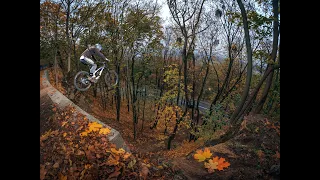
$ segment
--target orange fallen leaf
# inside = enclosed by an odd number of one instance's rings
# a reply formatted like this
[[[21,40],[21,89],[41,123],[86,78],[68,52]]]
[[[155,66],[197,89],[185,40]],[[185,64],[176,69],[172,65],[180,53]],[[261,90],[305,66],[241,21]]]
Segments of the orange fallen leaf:
[[[85,169],[88,169],[92,167],[92,165],[88,164],[86,164],[85,167]]]
[[[110,155],[107,160],[106,164],[110,166],[118,165],[119,163],[119,156],[115,156],[113,159],[113,155]]]
[[[217,169],[220,171],[224,169],[222,168],[227,168],[231,165],[230,164],[229,162],[225,162],[225,158],[220,158],[218,161],[218,165]]]
[[[58,174],[59,180],[67,180],[67,176],[66,176],[59,172],[59,176]]]
[[[123,157],[124,161],[125,160],[129,157],[131,156],[131,153],[127,152],[126,152]]]

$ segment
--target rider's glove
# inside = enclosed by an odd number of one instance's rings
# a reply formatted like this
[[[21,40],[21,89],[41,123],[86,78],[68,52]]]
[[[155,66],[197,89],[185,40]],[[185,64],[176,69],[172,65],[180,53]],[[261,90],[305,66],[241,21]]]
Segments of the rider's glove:
[[[105,60],[109,62],[110,60],[106,58]]]

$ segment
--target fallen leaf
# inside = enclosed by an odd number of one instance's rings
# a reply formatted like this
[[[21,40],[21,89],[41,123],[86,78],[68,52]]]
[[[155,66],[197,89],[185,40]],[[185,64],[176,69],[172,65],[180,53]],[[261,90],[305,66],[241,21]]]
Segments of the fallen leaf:
[[[66,133],[67,132],[63,133],[63,137],[64,137],[68,134]]]
[[[101,128],[99,132],[99,134],[102,134],[106,135],[110,133],[111,132],[110,129],[106,128]]]
[[[53,166],[53,168],[59,168],[59,163],[57,161]]]
[[[212,158],[211,160],[210,158],[209,163],[205,162],[204,164],[205,168],[207,168],[209,173],[213,173],[216,168],[217,170],[218,162],[213,162]]]
[[[136,159],[133,159],[133,160],[129,162],[127,167],[132,169],[136,162]]]
[[[204,153],[202,152],[204,151],[200,150],[195,151],[198,153],[194,154],[194,159],[198,160],[198,162],[201,162],[205,160],[205,158],[202,154]]]
[[[123,159],[125,160],[132,155],[130,154],[132,153],[127,152],[123,155]]]
[[[51,133],[51,128],[50,130],[46,132],[46,133],[41,136],[40,137],[40,141],[44,141],[49,137]]]
[[[62,121],[62,127],[64,127],[67,122],[68,121],[64,121],[63,123]]]
[[[88,164],[86,164],[85,167],[85,169],[87,169],[91,168],[92,165]]]
[[[142,164],[141,171],[139,172],[140,176],[142,176],[144,180],[147,178],[149,171],[148,167],[143,163]]]
[[[107,179],[109,180],[110,179],[115,178],[116,179],[121,173],[119,171],[115,171],[109,175]]]
[[[114,149],[116,148],[111,148],[111,152],[117,155],[122,154],[126,153],[124,152],[126,151],[122,148],[121,148],[118,150]]]
[[[225,161],[225,158],[220,158],[218,161],[218,165],[217,169],[220,171],[224,170],[222,169],[224,168],[228,168],[230,165],[230,163]]]
[[[212,154],[208,148],[205,148],[203,154],[202,154],[205,158],[209,158],[213,155]]]
[[[88,124],[89,128],[90,133],[92,131],[99,131],[100,128],[102,128],[102,125],[96,122],[93,122]]]
[[[40,180],[43,180],[44,179],[47,172],[46,168],[45,170],[45,165],[41,165],[40,163]]]
[[[92,160],[95,159],[95,155],[94,157],[91,152],[89,150],[85,150],[85,154],[88,159],[88,160]]]
[[[67,176],[63,175],[60,171],[58,176],[59,178],[59,180],[67,180]]]
[[[89,133],[85,131],[85,132],[80,133],[80,135],[81,137],[89,135],[87,134]]]
[[[110,155],[107,160],[106,164],[110,166],[118,165],[119,163],[119,156],[115,156],[113,159],[113,155]]]
[[[81,172],[80,176],[81,174],[80,179],[80,180],[83,179],[85,173],[87,169],[85,169]]]
[[[50,137],[52,134],[53,136],[57,136],[59,133],[59,131],[57,130],[53,131],[50,133]]]

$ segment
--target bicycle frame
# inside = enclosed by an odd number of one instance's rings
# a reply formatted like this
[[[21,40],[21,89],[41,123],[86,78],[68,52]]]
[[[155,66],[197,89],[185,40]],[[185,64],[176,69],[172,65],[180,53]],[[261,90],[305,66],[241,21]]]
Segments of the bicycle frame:
[[[103,66],[100,67],[96,70],[95,71],[93,74],[95,75],[99,70],[100,72],[97,77],[96,75],[95,78],[97,81],[100,77],[103,71],[106,67],[106,63],[105,62],[101,62],[103,63]]]

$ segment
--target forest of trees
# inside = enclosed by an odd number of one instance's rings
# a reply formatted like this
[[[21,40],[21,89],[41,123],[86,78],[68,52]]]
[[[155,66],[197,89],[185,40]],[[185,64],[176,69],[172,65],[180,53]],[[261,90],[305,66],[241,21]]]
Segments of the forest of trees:
[[[40,64],[52,64],[56,76],[55,83],[61,83],[67,91],[66,96],[74,93],[73,78],[79,70],[89,70],[86,66],[80,63],[79,58],[82,52],[90,45],[100,43],[103,47],[102,53],[110,60],[109,67],[117,72],[119,76],[119,82],[114,90],[108,91],[103,85],[101,81],[92,88],[96,98],[105,109],[111,104],[115,107],[117,116],[116,120],[120,122],[120,108],[126,107],[128,112],[132,112],[132,133],[135,139],[140,130],[148,128],[154,128],[161,122],[165,124],[166,146],[169,150],[182,124],[189,129],[189,141],[204,137],[207,146],[228,140],[237,133],[246,115],[250,113],[267,115],[273,117],[280,118],[280,0],[219,0],[215,1],[203,0],[186,1],[182,0],[166,0],[163,5],[158,1],[124,0],[47,0],[40,2]],[[168,6],[170,13],[170,22],[164,26],[164,19],[160,17],[161,6]],[[211,135],[224,126],[230,127],[225,134],[217,138]],[[208,103],[207,111],[200,111],[200,102]],[[145,104],[154,104],[154,108],[148,110]],[[144,126],[144,122],[150,122],[152,126]],[[58,73],[62,73],[62,78],[58,78]],[[138,122],[142,123],[142,127],[138,127]],[[147,112],[152,115],[146,117]]]

